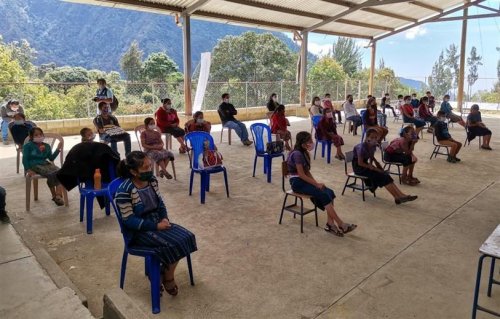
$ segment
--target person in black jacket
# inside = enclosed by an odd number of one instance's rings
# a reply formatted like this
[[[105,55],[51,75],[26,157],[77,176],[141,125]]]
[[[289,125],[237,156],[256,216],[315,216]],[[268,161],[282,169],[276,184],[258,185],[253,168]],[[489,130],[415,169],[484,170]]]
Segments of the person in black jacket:
[[[230,129],[233,129],[240,138],[242,143],[247,146],[251,145],[253,142],[248,139],[248,132],[245,124],[237,120],[234,116],[237,115],[237,111],[233,105],[229,103],[229,97],[230,97],[228,93],[223,93],[222,98],[223,102],[219,105],[218,109],[218,113],[220,117],[223,126]]]
[[[274,112],[277,108],[277,107],[281,105],[278,101],[277,99],[277,95],[276,93],[272,93],[269,99],[267,104],[267,108],[269,112]]]
[[[451,163],[455,163],[460,162],[460,159],[456,156],[462,147],[462,143],[457,141],[453,139],[449,133],[448,129],[448,125],[446,122],[446,113],[443,111],[438,111],[437,114],[438,120],[435,125],[434,129],[434,133],[438,143],[445,146],[450,147],[449,155],[448,156],[447,161]]]

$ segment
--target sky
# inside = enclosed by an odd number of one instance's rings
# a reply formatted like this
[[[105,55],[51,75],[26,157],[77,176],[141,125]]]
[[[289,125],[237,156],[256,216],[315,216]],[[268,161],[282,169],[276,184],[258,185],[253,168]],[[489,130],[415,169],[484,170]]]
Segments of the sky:
[[[392,68],[398,76],[423,81],[431,74],[433,65],[438,58],[442,50],[454,43],[459,47],[461,37],[462,21],[452,21],[451,22],[427,23],[377,42],[376,53],[376,67],[382,57],[386,66]],[[474,87],[474,92],[478,89],[491,89],[497,79],[496,70],[497,62],[500,57],[500,53],[495,49],[500,46],[500,18],[487,18],[485,19],[473,19],[468,21],[466,52],[468,57],[472,46],[475,46],[479,55],[483,57],[482,64],[478,70],[479,78]],[[337,37],[318,34],[309,34],[308,51],[320,56],[326,54]],[[362,61],[365,68],[370,66],[370,48],[364,48],[369,41],[360,39],[356,42],[362,47],[363,57]],[[492,13],[472,6],[469,10],[469,15]],[[499,8],[500,0],[491,0],[486,2],[490,7]],[[463,15],[461,12],[450,16]]]

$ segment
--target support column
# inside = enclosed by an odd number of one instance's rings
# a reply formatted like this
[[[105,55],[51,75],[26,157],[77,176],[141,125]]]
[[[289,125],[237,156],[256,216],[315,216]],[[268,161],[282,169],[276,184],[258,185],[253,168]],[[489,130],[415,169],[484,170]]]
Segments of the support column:
[[[462,22],[461,44],[460,49],[459,71],[457,101],[457,109],[460,113],[462,110],[463,100],[464,96],[463,96],[465,77],[464,79],[465,69],[466,48],[467,28],[467,22],[468,8],[463,9],[463,16],[464,18]]]
[[[185,111],[185,115],[189,116],[192,115],[191,82],[191,44],[190,21],[190,16],[186,14],[187,15],[183,15],[182,27],[183,33],[183,54],[184,76],[184,97]]]
[[[371,60],[369,77],[368,94],[373,95],[374,83],[375,66],[376,50],[376,42],[373,42],[371,48]]]
[[[308,32],[302,32],[301,52],[299,53],[301,54],[300,59],[300,106],[303,107],[306,105],[306,97],[307,75],[307,54]]]

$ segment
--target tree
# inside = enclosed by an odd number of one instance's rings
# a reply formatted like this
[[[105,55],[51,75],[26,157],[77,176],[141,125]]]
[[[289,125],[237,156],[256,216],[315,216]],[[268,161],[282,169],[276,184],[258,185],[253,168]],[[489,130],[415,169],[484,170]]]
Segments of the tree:
[[[449,68],[447,68],[447,62],[444,57],[444,52],[442,51],[438,59],[435,63],[432,69],[432,73],[429,79],[429,85],[431,92],[432,90],[433,95],[437,97],[442,96],[447,93],[452,87],[453,76]]]
[[[142,64],[142,59],[143,53],[140,49],[137,41],[134,40],[131,44],[129,48],[123,55],[120,61],[120,65],[123,72],[125,76],[128,81],[137,81],[141,79],[142,69],[143,65]]]
[[[346,73],[350,76],[354,74],[358,69],[359,62],[362,57],[361,49],[356,43],[354,39],[350,38],[343,37],[339,37],[337,41],[333,43],[332,50],[329,55],[337,61],[342,67],[345,73]]]
[[[446,55],[445,64],[449,69],[453,80],[452,85],[453,88],[456,88],[458,85],[459,65],[459,61],[460,55],[458,52],[458,48],[455,44],[451,44],[448,49],[447,47],[446,50]]]
[[[34,71],[34,67],[32,63],[36,58],[37,51],[31,47],[29,42],[25,38],[20,41],[14,41],[9,44],[10,50],[11,50],[12,58],[18,61],[23,70],[28,74]]]
[[[27,77],[25,72],[22,68],[19,62],[12,56],[11,51],[3,42],[0,35],[0,82],[7,83],[23,82]],[[0,98],[4,98],[13,95],[17,91],[17,87],[10,85],[2,85],[0,88]]]
[[[44,81],[51,82],[89,82],[89,77],[88,70],[82,67],[62,66],[64,67],[58,67],[51,71],[47,73],[44,78]]]
[[[346,79],[347,76],[342,67],[333,57],[328,56],[324,56],[316,61],[311,68],[308,73],[309,81],[315,81],[319,82],[326,81],[337,81]]]
[[[378,69],[384,69],[385,67],[385,62],[383,58],[382,57],[379,61]]]
[[[174,61],[164,52],[158,52],[150,54],[144,63],[143,70],[143,77],[150,81],[163,82],[167,80],[170,74],[178,72],[178,67]]]
[[[497,63],[497,76],[499,83],[500,81],[500,58]],[[496,47],[496,49],[500,54],[500,47]]]
[[[469,73],[467,77],[468,85],[468,93],[470,99],[470,93],[471,88],[477,80],[478,78],[478,66],[482,65],[482,57],[477,54],[477,51],[475,46],[474,45],[471,49],[470,55],[467,59],[467,64],[469,69]]]
[[[228,81],[231,79],[237,81],[269,81],[290,80],[294,79],[296,63],[296,57],[286,45],[279,39],[270,33],[258,34],[254,32],[246,32],[239,36],[226,36],[217,43],[213,50],[210,76],[212,81]]]

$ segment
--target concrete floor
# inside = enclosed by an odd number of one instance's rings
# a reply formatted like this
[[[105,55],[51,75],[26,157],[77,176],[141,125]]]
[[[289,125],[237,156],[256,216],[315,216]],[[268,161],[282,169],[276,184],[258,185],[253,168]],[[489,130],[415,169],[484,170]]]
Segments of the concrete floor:
[[[364,203],[359,192],[340,195],[345,179],[343,162],[335,160],[329,165],[321,157],[313,161],[312,175],[337,191],[336,209],[345,220],[359,225],[357,230],[341,239],[315,227],[313,215],[305,217],[304,234],[300,234],[300,222],[285,214],[283,225],[277,225],[283,197],[278,159],[273,166],[273,183],[266,183],[260,161],[257,177],[251,178],[254,148],[243,146],[233,138],[233,145],[229,146],[226,139],[219,147],[228,170],[231,197],[226,199],[221,176],[214,176],[205,206],[199,203],[199,178],[195,180],[193,197],[188,196],[189,175],[187,155],[176,155],[177,181],[161,181],[161,188],[172,221],[180,224],[196,233],[199,251],[192,255],[196,287],[189,286],[186,263],[181,261],[176,276],[180,291],[178,297],[162,296],[162,313],[153,318],[304,318],[470,318],[479,247],[500,222],[500,170],[498,162],[500,124],[497,118],[486,118],[485,122],[493,131],[493,152],[478,150],[477,140],[459,154],[462,163],[450,164],[443,158],[428,160],[432,149],[432,137],[428,132],[415,148],[419,160],[415,174],[423,183],[416,187],[402,186],[404,192],[419,195],[418,201],[397,206],[385,190],[378,190],[376,199],[369,195]],[[109,288],[118,286],[123,241],[114,216],[107,217],[98,210],[94,214],[94,234],[86,235],[84,223],[78,223],[78,191],[70,192],[70,206],[58,208],[50,201],[47,188],[41,183],[41,198],[28,214],[24,210],[24,179],[15,173],[15,159],[13,149],[2,146],[1,150],[6,169],[0,181],[9,191],[8,206],[13,220],[32,232],[88,299],[90,310],[95,317],[102,316],[102,296]],[[130,257],[124,291],[150,314],[149,284],[144,275],[142,259]],[[495,287],[492,298],[481,294],[480,303],[500,311],[500,287]],[[291,128],[293,133],[310,129],[309,120],[293,119]],[[360,138],[345,134],[345,150],[351,150]],[[456,124],[450,131],[456,139],[463,140],[466,132]],[[395,137],[400,127],[389,117],[389,140]],[[326,223],[325,214],[320,213],[320,227]],[[67,137],[67,148],[78,140]],[[486,314],[480,313],[478,318],[489,318]],[[214,132],[215,140],[219,140],[219,132]]]

